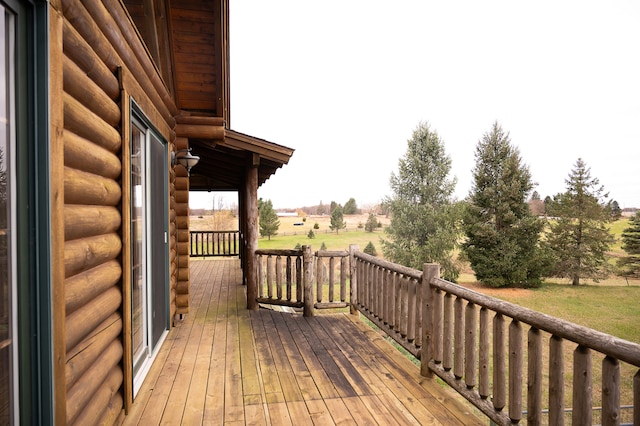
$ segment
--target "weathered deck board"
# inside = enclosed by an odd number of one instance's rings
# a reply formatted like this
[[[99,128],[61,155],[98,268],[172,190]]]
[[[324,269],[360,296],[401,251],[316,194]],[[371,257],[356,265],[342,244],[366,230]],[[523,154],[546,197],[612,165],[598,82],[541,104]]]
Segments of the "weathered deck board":
[[[241,273],[237,258],[191,261],[192,290],[191,312],[171,330],[134,402],[133,408],[125,420],[124,425],[185,424],[265,425],[398,424],[466,425],[487,423],[469,414],[469,408],[435,382],[421,377],[418,368],[393,348],[376,332],[356,318],[347,314],[319,315],[313,318],[265,309],[246,311],[245,289],[241,284]]]

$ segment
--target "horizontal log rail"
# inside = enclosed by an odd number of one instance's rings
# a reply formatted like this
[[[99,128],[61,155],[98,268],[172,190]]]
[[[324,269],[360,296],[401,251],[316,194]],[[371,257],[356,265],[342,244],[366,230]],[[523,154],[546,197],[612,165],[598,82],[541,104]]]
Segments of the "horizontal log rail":
[[[239,231],[190,231],[190,257],[234,256],[238,256],[240,248],[239,235]]]
[[[361,252],[354,245],[348,251],[318,251],[313,254],[309,245],[299,250],[258,250],[259,302],[302,308],[306,315],[313,315],[313,308],[349,306],[353,314],[361,313],[421,362],[421,375],[429,377],[438,376],[498,425],[517,424],[525,417],[528,424],[564,424],[568,412],[573,425],[592,424],[595,412],[602,425],[621,424],[622,419],[640,426],[640,345],[476,292],[439,278],[439,264],[424,264],[424,271],[404,267]],[[633,384],[633,401],[621,400],[621,380]],[[603,396],[594,404],[594,389]],[[547,387],[548,400],[543,401],[543,387]],[[565,399],[573,406],[565,409]],[[593,359],[599,359],[600,365],[593,365]]]

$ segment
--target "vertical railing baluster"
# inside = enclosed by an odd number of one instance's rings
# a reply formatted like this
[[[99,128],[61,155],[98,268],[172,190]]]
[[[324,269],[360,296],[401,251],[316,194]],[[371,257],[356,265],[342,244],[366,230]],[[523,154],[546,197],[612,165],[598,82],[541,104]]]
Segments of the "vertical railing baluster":
[[[322,302],[323,292],[324,270],[324,260],[320,257],[316,257],[315,261],[316,261],[316,302]]]
[[[490,321],[489,310],[481,306],[479,319],[480,323],[479,328],[479,362],[478,367],[479,375],[478,392],[482,399],[487,399],[491,393],[490,386]]]
[[[408,326],[407,322],[408,314],[408,278],[402,274],[401,279],[401,308],[400,323],[400,332],[402,337],[407,337],[407,330]]]
[[[454,303],[454,317],[455,315],[454,324],[454,375],[457,379],[461,379],[464,375],[464,360],[465,356],[464,351],[464,337],[465,332],[464,323],[464,318],[463,299],[457,296]]]
[[[275,266],[276,270],[276,284],[277,298],[282,301],[282,294],[283,296],[282,287],[283,282],[282,277],[282,259],[280,255],[279,254],[276,258],[276,262]]]
[[[347,285],[346,287],[347,277],[347,269],[348,257],[342,257],[340,260],[340,301],[345,303],[346,299],[346,293]]]
[[[271,255],[268,255],[267,258],[266,268],[267,282],[267,295],[269,298],[273,298],[273,290],[272,286],[273,282],[273,259]]]
[[[453,333],[454,325],[453,321],[454,315],[454,301],[453,296],[449,293],[444,294],[444,299],[443,330],[443,355],[442,359],[443,363],[443,367],[445,371],[450,371],[453,366]]]
[[[303,290],[304,286],[303,285],[303,257],[299,255],[296,258],[296,299],[299,303],[304,301],[303,294]]]
[[[592,424],[592,369],[591,350],[585,346],[579,345],[574,351],[573,382],[573,400],[572,423],[573,426]]]
[[[257,264],[257,269],[258,291],[258,297],[262,298],[263,296],[264,298],[264,292],[263,263],[263,257],[262,255],[258,255],[256,256]]]
[[[563,339],[557,336],[551,336],[549,343],[549,424],[562,426],[564,423],[564,366]]]
[[[509,326],[509,417],[514,422],[520,421],[522,417],[522,392],[523,362],[524,358],[523,347],[523,330],[520,322],[516,320],[512,320]]]
[[[496,410],[500,411],[506,406],[506,368],[505,345],[505,322],[504,318],[501,314],[497,313],[494,318],[493,323],[493,405]]]
[[[614,426],[619,425],[621,420],[620,405],[620,365],[618,359],[607,356],[603,359],[602,366],[602,413],[601,424],[604,426]]]
[[[384,323],[388,325],[393,322],[389,315],[390,310],[389,307],[391,303],[389,296],[390,281],[391,271],[386,269],[385,269],[383,273],[382,286],[383,295],[382,306],[383,311],[382,315]]]
[[[329,303],[334,301],[334,294],[335,272],[335,258],[336,257],[332,256],[329,259],[329,291],[328,295],[329,299]]]
[[[394,271],[393,274],[393,307],[394,315],[393,313],[394,320],[393,327],[395,331],[399,332],[401,328],[401,277],[398,273]]]
[[[633,425],[640,425],[640,370],[638,370],[633,378]]]
[[[476,308],[474,303],[468,301],[465,311],[465,383],[468,389],[473,389],[476,385],[476,377],[477,345],[477,329]]]
[[[410,342],[414,342],[416,334],[415,326],[416,316],[416,287],[417,289],[416,281],[412,278],[408,278],[407,297],[407,340]]]
[[[442,291],[438,289],[435,289],[433,300],[433,353],[432,355],[435,363],[438,364],[442,363],[443,357],[443,344],[444,336],[443,332],[444,322],[444,296]]]
[[[532,327],[528,333],[528,371],[527,394],[527,425],[541,425],[542,405],[542,339],[540,330]]]
[[[287,301],[291,301],[292,297],[292,262],[292,257],[287,255],[286,260],[286,295]]]
[[[425,301],[423,300],[424,296],[422,289],[422,284],[419,279],[416,283],[416,312],[415,325],[416,329],[415,336],[415,346],[419,348],[422,346],[423,332],[423,313]],[[431,321],[431,325],[433,325],[432,320]],[[431,310],[431,316],[433,313]]]

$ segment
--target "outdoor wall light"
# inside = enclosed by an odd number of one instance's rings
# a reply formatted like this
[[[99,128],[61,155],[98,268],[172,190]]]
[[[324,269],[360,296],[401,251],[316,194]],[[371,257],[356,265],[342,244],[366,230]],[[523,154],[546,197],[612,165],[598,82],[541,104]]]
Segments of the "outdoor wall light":
[[[177,164],[181,164],[187,171],[189,177],[190,175],[190,170],[200,161],[200,157],[191,154],[191,148],[186,149],[182,149],[171,153],[171,164],[173,168]]]

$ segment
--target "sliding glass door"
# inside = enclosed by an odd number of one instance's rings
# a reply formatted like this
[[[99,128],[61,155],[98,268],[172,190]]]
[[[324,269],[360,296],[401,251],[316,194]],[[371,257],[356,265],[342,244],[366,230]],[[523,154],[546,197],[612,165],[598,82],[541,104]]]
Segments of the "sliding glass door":
[[[131,234],[132,254],[131,270],[132,344],[134,387],[134,394],[138,390],[154,356],[169,326],[168,285],[168,191],[167,146],[163,139],[152,129],[138,109],[134,107],[133,114],[130,152],[131,154]]]

